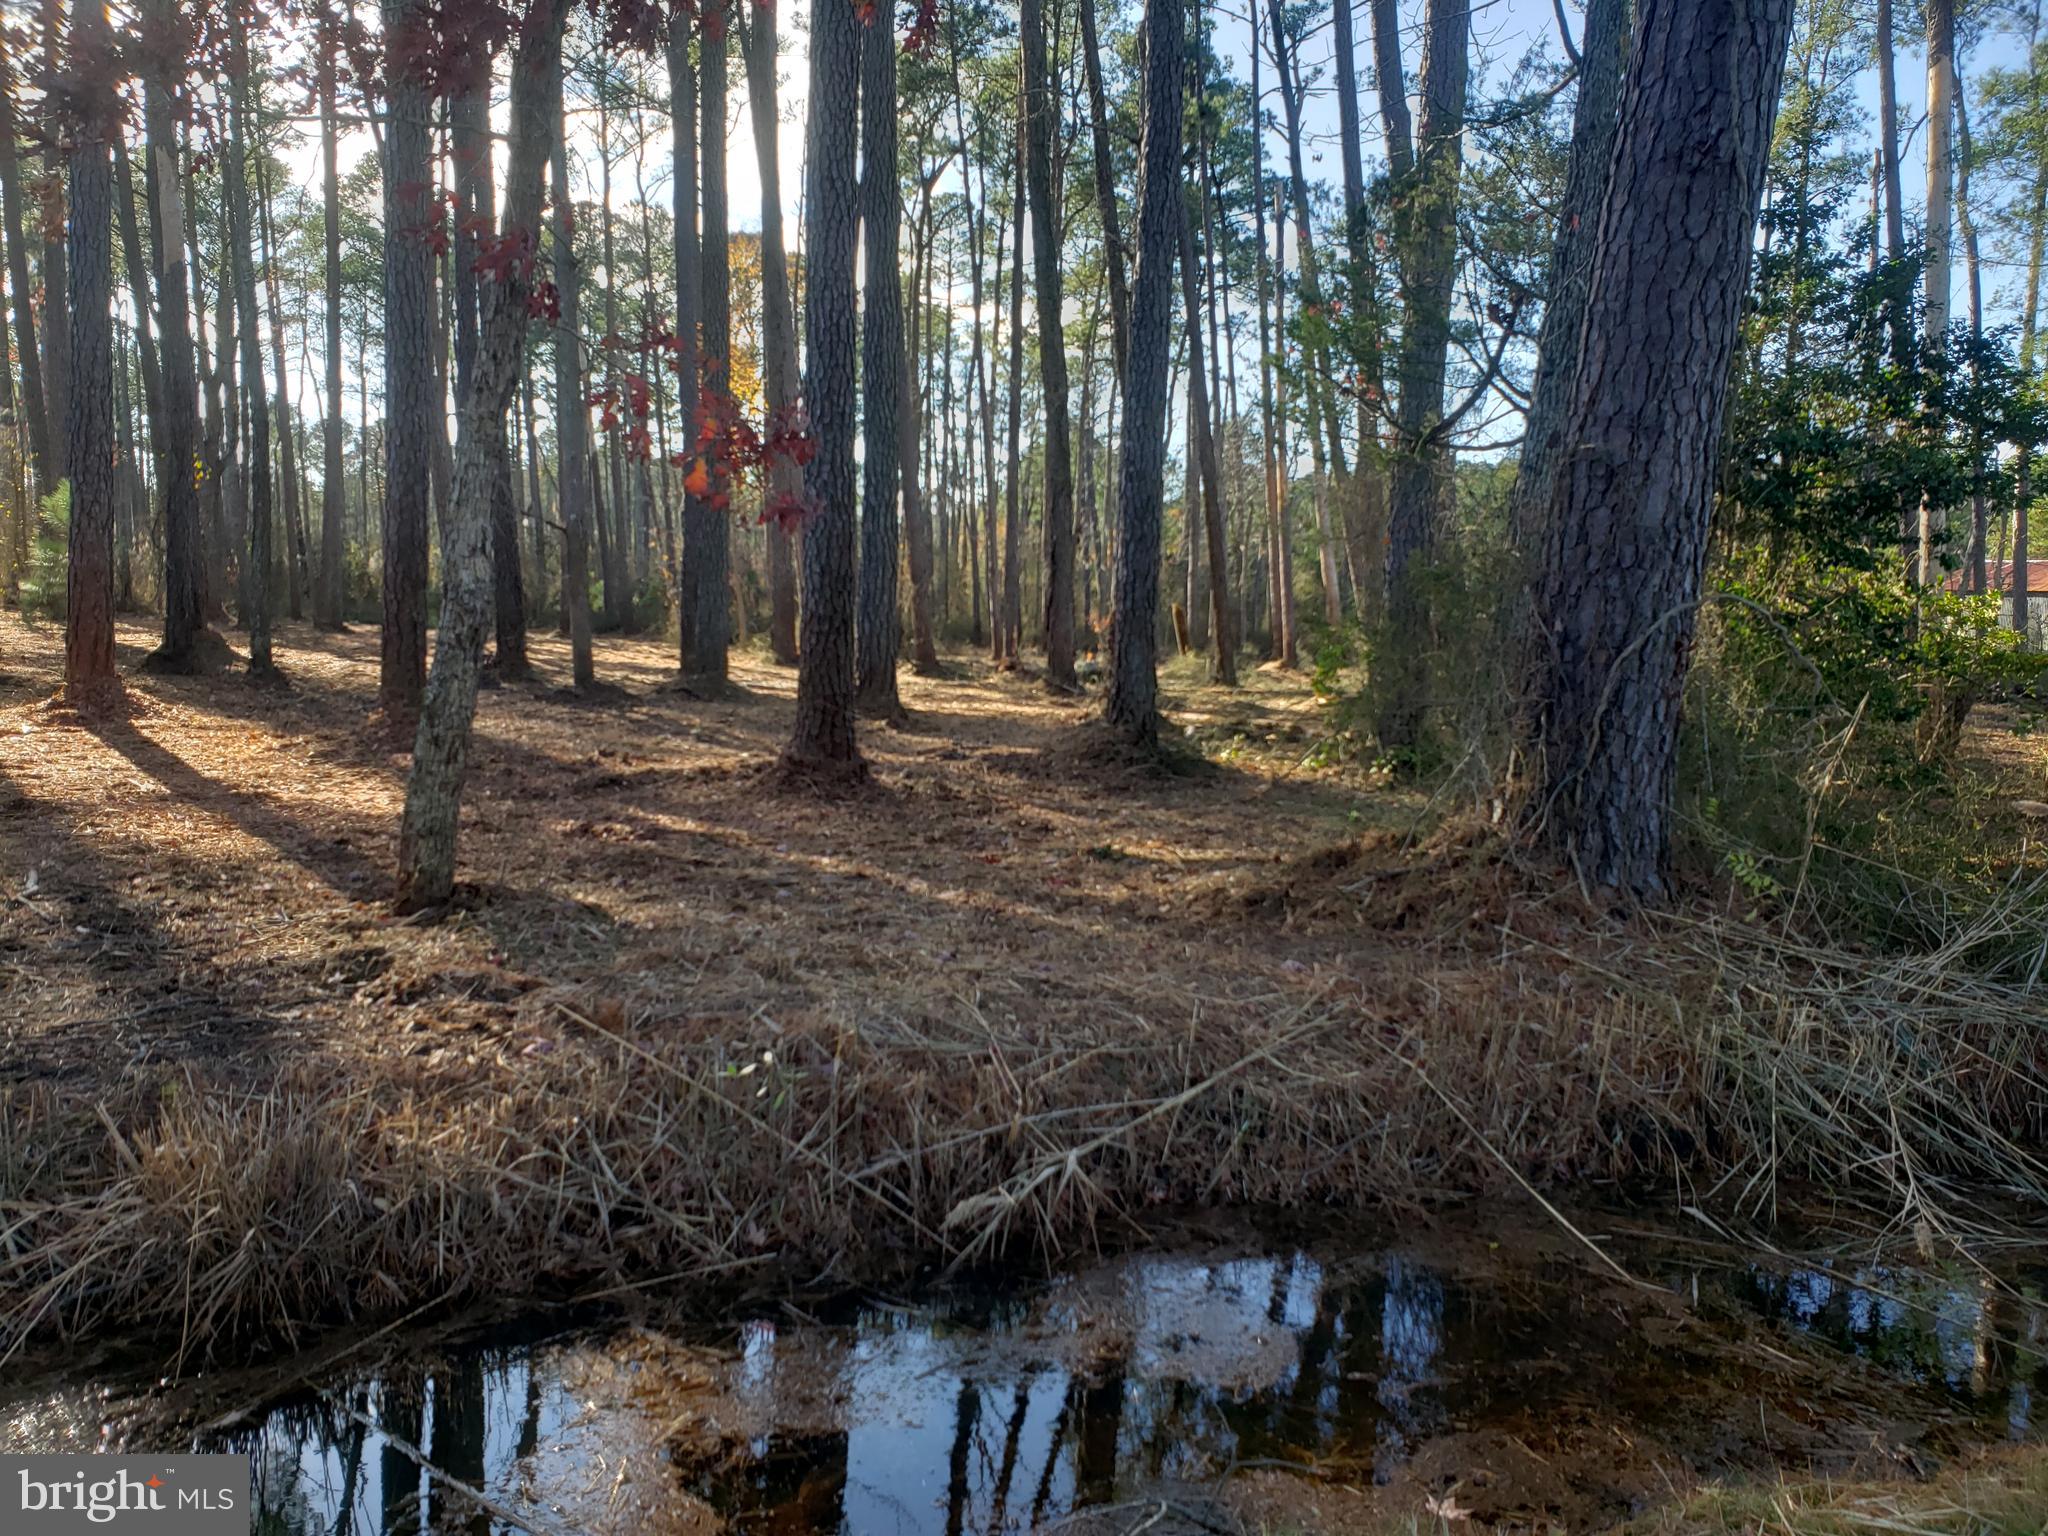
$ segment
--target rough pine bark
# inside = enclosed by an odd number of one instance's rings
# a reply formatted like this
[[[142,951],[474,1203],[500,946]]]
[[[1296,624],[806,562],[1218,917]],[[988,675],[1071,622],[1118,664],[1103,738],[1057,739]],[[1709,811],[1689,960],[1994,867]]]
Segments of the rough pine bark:
[[[1427,9],[1414,168],[1400,198],[1397,234],[1404,304],[1397,370],[1396,438],[1393,447],[1385,578],[1390,645],[1383,650],[1377,732],[1383,747],[1412,748],[1419,742],[1425,678],[1421,662],[1432,618],[1418,580],[1433,556],[1440,507],[1447,490],[1448,451],[1440,436],[1457,262],[1457,208],[1471,17],[1468,0],[1431,0]]]
[[[1617,142],[1602,206],[1581,354],[1533,599],[1525,730],[1534,767],[1530,825],[1595,888],[1649,901],[1665,893],[1680,706],[1695,624],[1724,411],[1794,0],[1643,0],[1623,94]]]
[[[340,46],[339,27],[330,2],[322,11],[318,86],[322,162],[325,410],[323,429],[321,552],[315,595],[315,623],[323,629],[339,630],[344,624],[345,533],[341,294],[336,53]]]
[[[1157,633],[1164,491],[1165,423],[1172,345],[1172,286],[1182,192],[1179,173],[1185,45],[1182,0],[1146,0],[1144,23],[1149,42],[1143,69],[1136,240],[1125,395],[1125,417],[1116,482],[1118,536],[1114,567],[1107,720],[1112,728],[1137,746],[1153,746],[1158,735]]]
[[[382,532],[383,559],[379,697],[385,713],[394,722],[411,724],[419,708],[425,679],[429,509],[433,475],[433,440],[440,411],[435,392],[433,295],[435,283],[429,233],[435,220],[430,154],[431,100],[414,61],[427,20],[419,0],[383,0],[385,80],[388,108],[384,137],[384,211],[385,475]]]
[[[812,18],[806,149],[809,181],[805,201],[805,332],[808,347],[804,394],[817,444],[807,483],[818,505],[802,540],[803,590],[796,716],[784,763],[798,774],[856,778],[866,773],[856,742],[854,653],[856,488],[854,465],[856,339],[854,253],[859,211],[853,168],[860,72],[860,21],[851,3],[819,5]]]
[[[504,476],[505,415],[519,380],[541,218],[541,188],[555,129],[555,104],[559,101],[562,33],[570,0],[534,0],[512,64],[511,132],[504,227],[496,236],[515,257],[479,289],[480,318],[469,387],[459,413],[449,513],[443,532],[443,599],[433,665],[422,705],[400,829],[398,899],[410,910],[446,903],[453,890],[458,825],[481,662],[495,601],[493,504]]]
[[[94,0],[76,0],[71,27],[71,65],[78,88],[67,96],[63,110],[78,115],[68,126],[69,221],[64,240],[72,314],[69,326],[64,465],[71,488],[65,653],[66,698],[82,704],[118,687],[114,645],[114,531],[117,493],[111,317],[113,178],[108,142],[117,128],[111,86],[113,68],[103,8]]]
[[[223,196],[229,219],[229,252],[241,365],[248,415],[248,532],[242,588],[249,642],[248,670],[255,676],[273,675],[271,604],[273,483],[270,460],[270,416],[257,315],[255,264],[256,239],[247,175],[250,68],[246,38],[247,14],[238,4],[232,19],[234,64],[230,93],[230,144],[223,166]]]
[[[862,479],[855,692],[861,709],[873,715],[895,719],[904,713],[896,681],[901,638],[898,595],[900,558],[899,489],[902,481],[899,413],[904,389],[902,300],[899,280],[901,207],[898,161],[895,38],[885,11],[863,28],[861,48],[861,182],[864,307],[862,317]]]
[[[770,417],[786,416],[796,403],[799,384],[794,319],[783,230],[777,141],[776,40],[775,12],[771,7],[742,6],[743,46],[761,195],[761,299],[764,397]],[[776,661],[789,666],[797,661],[797,599],[793,536],[781,523],[771,521],[767,528],[770,651]],[[769,467],[769,498],[802,496],[802,468],[784,455],[776,455]]]
[[[1059,689],[1076,687],[1074,613],[1075,529],[1068,372],[1063,324],[1060,218],[1053,191],[1052,152],[1056,104],[1046,44],[1044,0],[1022,0],[1021,18],[1026,137],[1026,177],[1030,199],[1044,423],[1044,541],[1046,568],[1043,617],[1047,683]]]
[[[206,628],[204,551],[200,500],[192,469],[199,448],[197,410],[198,380],[189,307],[186,213],[178,158],[172,80],[154,69],[144,75],[145,175],[149,184],[163,388],[160,417],[153,425],[162,480],[164,564],[162,644],[145,664],[153,669],[182,672],[208,663],[222,647]],[[150,57],[184,59],[184,46],[171,40],[179,23],[174,0],[164,0],[152,9]]]
[[[701,323],[702,347],[707,363],[703,388],[720,411],[730,409],[731,304],[727,182],[728,0],[710,0],[703,6],[700,43],[702,158]],[[711,494],[695,527],[696,549],[686,549],[685,567],[695,585],[690,675],[700,691],[722,691],[728,678],[731,636],[730,465],[714,453],[707,468]]]
[[[573,199],[569,181],[561,74],[557,68],[550,83],[552,195],[553,217],[551,255],[553,284],[559,308],[554,337],[558,494],[563,530],[562,608],[571,644],[573,685],[585,689],[594,682],[589,591],[589,511],[591,494],[588,409],[585,401],[579,295],[581,265],[575,249]]]
[[[1614,141],[1622,79],[1629,41],[1630,0],[1589,0],[1581,45],[1573,133],[1563,202],[1559,209],[1524,438],[1509,506],[1510,535],[1516,550],[1533,551],[1541,537],[1539,519],[1548,509],[1554,487],[1561,420],[1576,369],[1581,328],[1587,304],[1597,222]]]
[[[690,31],[681,13],[672,19],[667,46],[667,61],[671,92],[673,239],[675,277],[678,393],[685,424],[685,452],[695,457],[699,432],[703,353],[700,338],[700,310],[703,288],[698,222],[698,105],[696,68],[689,51]],[[691,563],[704,538],[699,526],[705,513],[700,495],[687,489],[687,477],[682,519],[683,553],[678,585],[678,664],[684,678],[692,676],[696,626],[697,581]]]

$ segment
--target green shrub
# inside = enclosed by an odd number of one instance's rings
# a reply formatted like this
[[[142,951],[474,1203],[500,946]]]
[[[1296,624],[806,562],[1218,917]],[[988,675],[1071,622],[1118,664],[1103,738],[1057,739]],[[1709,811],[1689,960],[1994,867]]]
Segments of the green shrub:
[[[60,622],[66,617],[69,549],[70,488],[66,480],[41,500],[39,518],[31,546],[29,563],[20,583],[20,608],[25,620]]]

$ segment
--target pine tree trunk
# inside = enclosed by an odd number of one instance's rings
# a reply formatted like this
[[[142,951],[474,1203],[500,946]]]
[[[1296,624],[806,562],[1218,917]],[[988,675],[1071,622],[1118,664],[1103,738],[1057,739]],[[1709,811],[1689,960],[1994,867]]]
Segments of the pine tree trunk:
[[[1549,508],[1556,476],[1561,420],[1576,371],[1581,327],[1587,304],[1597,222],[1614,140],[1629,33],[1630,0],[1590,0],[1583,33],[1571,149],[1552,253],[1524,439],[1509,507],[1510,537],[1515,548],[1526,553],[1538,548],[1543,534],[1538,522]]]
[[[906,328],[899,432],[904,527],[911,583],[913,669],[921,676],[937,675],[939,668],[933,621],[933,592],[934,559],[932,521],[921,475],[921,439],[923,415],[917,376],[920,327],[926,324],[930,306],[920,303],[915,306],[915,322]],[[950,326],[951,308],[946,311]]]
[[[288,570],[286,608],[289,619],[303,620],[309,567],[300,497],[300,480],[288,375],[285,364],[282,301],[274,255],[275,249],[267,159],[258,158],[257,214],[271,337],[272,368],[276,382],[278,457],[283,486],[282,503],[285,525]],[[254,104],[260,128],[261,97]]]
[[[554,334],[558,494],[563,532],[562,611],[571,645],[573,686],[582,690],[594,682],[589,595],[589,513],[591,486],[588,409],[585,402],[580,309],[580,261],[575,252],[572,190],[569,181],[560,69],[551,78],[552,277],[559,308]]]
[[[341,40],[330,2],[322,14],[318,90],[321,127],[325,336],[325,417],[323,423],[323,463],[320,566],[316,591],[315,621],[322,629],[337,630],[343,628],[345,570],[344,439],[342,413],[342,343],[336,59]]]
[[[428,24],[417,0],[383,0],[388,119],[384,137],[384,328],[385,358],[382,628],[380,643],[380,704],[394,724],[412,725],[419,709],[425,679],[429,501],[434,471],[432,437],[442,412],[435,393],[433,293],[435,285],[429,233],[435,221],[430,160],[431,98],[414,71],[418,29]]]
[[[69,377],[72,348],[70,314],[74,300],[70,297],[67,269],[66,166],[58,148],[70,141],[69,125],[57,120],[63,109],[54,93],[45,91],[44,116],[46,174],[42,180],[42,220],[43,263],[40,274],[43,299],[42,338],[44,346],[43,372],[52,408],[53,447],[61,461],[69,465],[73,426],[68,414],[72,398]],[[43,0],[45,65],[51,80],[63,79],[65,70],[59,42],[64,33],[62,0]]]
[[[1142,79],[1136,250],[1124,395],[1126,415],[1115,482],[1118,526],[1106,719],[1112,728],[1136,745],[1150,747],[1158,740],[1157,637],[1163,496],[1165,418],[1172,347],[1172,293],[1177,227],[1182,217],[1180,163],[1186,26],[1180,0],[1146,0],[1144,23],[1149,41]]]
[[[231,17],[236,70],[230,91],[230,145],[223,167],[223,195],[229,218],[229,257],[234,290],[241,368],[249,420],[248,487],[249,517],[243,587],[249,643],[249,672],[260,677],[275,674],[271,629],[271,585],[273,549],[270,415],[257,314],[255,262],[257,240],[252,215],[246,161],[250,136],[248,95],[252,86],[246,39],[247,16],[238,4]]]
[[[712,361],[703,386],[724,410],[730,402],[730,280],[726,145],[727,77],[727,20],[730,5],[742,0],[708,0],[702,11],[700,58],[701,77],[702,161],[701,319],[703,356]],[[691,675],[699,689],[713,693],[725,687],[729,668],[731,598],[730,517],[727,503],[732,487],[731,466],[714,453],[708,470],[712,494],[698,523],[696,551],[686,549],[685,572],[693,572],[696,590]]]
[[[475,361],[480,335],[483,295],[476,268],[481,246],[477,232],[488,235],[498,227],[490,129],[490,80],[486,63],[482,79],[453,99],[450,115],[457,218],[453,256],[456,314],[455,372],[458,425],[475,383]],[[525,596],[508,428],[502,413],[486,426],[498,435],[489,452],[496,472],[491,495],[495,675],[508,680],[531,675],[526,648]]]
[[[1927,64],[1927,135],[1923,342],[1937,361],[1944,355],[1951,316],[1951,233],[1954,187],[1953,131],[1954,65],[1954,0],[1924,0]],[[1921,587],[1933,587],[1942,581],[1940,554],[1947,530],[1947,510],[1924,492],[1919,501],[1917,579]]]
[[[158,311],[161,328],[162,409],[153,424],[163,501],[163,643],[145,665],[167,671],[183,671],[210,664],[220,648],[217,638],[206,634],[204,553],[200,500],[191,467],[198,452],[197,380],[188,289],[186,219],[170,78],[153,70],[143,80],[146,147]],[[156,17],[160,24],[176,19],[171,0],[162,0]]]
[[[398,900],[412,910],[446,903],[453,891],[458,826],[482,656],[495,602],[493,507],[506,474],[504,418],[521,373],[533,269],[515,260],[501,277],[480,285],[480,321],[469,390],[462,404],[443,550],[443,600],[433,666],[422,706],[400,830]],[[511,143],[508,159],[503,239],[537,237],[541,219],[541,186],[559,121],[561,41],[569,0],[536,0],[512,64]]]
[[[82,705],[118,687],[114,643],[114,533],[117,495],[112,347],[112,172],[108,144],[118,127],[109,81],[90,116],[71,127],[68,166],[70,217],[64,240],[72,318],[67,325],[65,472],[71,486],[65,646],[65,696]],[[72,49],[80,60],[105,61],[105,12],[90,0],[78,0],[73,12]]]
[[[1279,277],[1277,261],[1269,263],[1266,245],[1264,131],[1255,134],[1253,205],[1255,221],[1260,359],[1260,388],[1271,574],[1269,601],[1275,653],[1281,665],[1290,669],[1298,665],[1290,539],[1287,528],[1285,462],[1282,440],[1284,425],[1273,361],[1284,338],[1275,339],[1269,308]],[[1253,96],[1258,98],[1261,50],[1254,38],[1251,62]]]
[[[1592,887],[1648,900],[1665,893],[1681,699],[1695,625],[1723,417],[1794,0],[1644,0],[1623,94],[1616,148],[1602,206],[1580,362],[1563,434],[1571,449],[1561,464],[1533,599],[1527,723],[1535,777],[1528,813],[1537,831]]]
[[[890,720],[903,716],[896,675],[900,641],[898,578],[900,559],[899,491],[902,482],[899,414],[904,390],[902,305],[899,279],[901,207],[896,122],[896,40],[886,20],[863,27],[861,50],[861,191],[864,271],[861,362],[863,447],[856,672],[857,701],[865,712]]]
[[[761,194],[763,396],[771,418],[785,417],[795,403],[798,385],[795,333],[783,229],[777,140],[776,39],[775,12],[769,7],[742,6],[743,45]],[[797,661],[797,597],[792,534],[780,522],[770,522],[766,528],[769,599],[769,640],[772,657],[788,666]],[[803,491],[801,467],[779,454],[769,466],[768,497],[799,497]]]
[[[852,5],[824,5],[812,15],[808,96],[804,312],[807,347],[804,395],[817,445],[807,482],[819,505],[802,539],[803,591],[796,718],[784,761],[796,772],[848,778],[865,775],[855,735],[854,665],[856,484],[854,470],[856,339],[854,253],[860,211],[853,170],[861,54],[860,21]]]
[[[1457,209],[1464,105],[1469,65],[1469,0],[1431,0],[1427,10],[1415,162],[1412,176],[1402,192],[1397,234],[1404,302],[1397,370],[1397,429],[1391,478],[1385,580],[1390,644],[1382,652],[1377,730],[1382,747],[1407,750],[1419,743],[1426,674],[1423,662],[1433,618],[1418,578],[1434,556],[1440,505],[1448,489],[1448,451],[1440,437],[1457,255]]]
[[[678,390],[692,475],[698,464],[698,434],[702,422],[704,350],[699,336],[703,283],[698,224],[699,111],[696,66],[690,55],[688,26],[671,26],[667,52],[672,108],[673,251],[677,290]],[[703,544],[703,498],[687,489],[682,512],[683,553],[678,586],[678,660],[680,673],[686,680],[695,674],[698,584],[693,564]]]
[[[1086,81],[1095,197],[1104,239],[1116,378],[1121,389],[1127,365],[1129,298],[1125,252],[1116,198],[1095,5],[1095,0],[1078,0],[1082,53]]]
[[[1208,597],[1214,647],[1212,679],[1228,687],[1237,685],[1235,646],[1228,596],[1224,520],[1220,497],[1221,468],[1212,431],[1208,396],[1209,382],[1205,377],[1195,250],[1192,238],[1192,223],[1183,205],[1178,238],[1189,357],[1190,420],[1191,428],[1190,454],[1201,462],[1202,522],[1206,556]]]
[[[1025,193],[1024,149],[1021,134],[1014,153],[1009,321],[1010,327],[1008,449],[1004,542],[1002,636],[998,658],[1015,665],[1021,645],[1021,574],[1019,559],[1022,504],[1021,421],[1023,374],[1023,347],[1022,342]]]
[[[1046,46],[1044,0],[1022,0],[1021,18],[1026,127],[1026,163],[1033,238],[1044,432],[1044,545],[1045,549],[1044,632],[1047,682],[1054,687],[1071,690],[1076,686],[1074,619],[1075,532],[1068,366],[1066,361],[1061,278],[1061,223],[1053,192],[1052,143],[1055,126],[1055,91]]]

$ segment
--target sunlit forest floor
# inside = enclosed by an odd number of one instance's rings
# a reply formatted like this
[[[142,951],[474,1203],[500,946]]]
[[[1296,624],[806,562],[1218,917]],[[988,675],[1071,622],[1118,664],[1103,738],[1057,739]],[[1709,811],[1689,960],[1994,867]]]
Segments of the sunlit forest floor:
[[[599,690],[585,699],[566,691],[566,643],[537,635],[535,682],[484,691],[462,833],[463,890],[451,921],[407,924],[385,912],[409,744],[376,720],[377,632],[283,627],[277,650],[290,690],[258,689],[239,679],[131,678],[128,716],[84,723],[43,703],[59,681],[58,632],[2,619],[0,644],[10,678],[0,758],[8,968],[0,976],[5,1075],[105,1079],[143,1063],[268,1070],[295,1052],[513,1056],[543,1041],[550,1000],[615,1018],[746,1021],[765,1041],[798,1020],[881,1030],[941,1014],[990,1022],[1080,1007],[1153,1013],[1307,989],[1307,962],[1264,921],[1218,922],[1219,893],[1270,878],[1279,861],[1337,843],[1365,826],[1412,823],[1423,801],[1302,766],[1324,728],[1304,682],[1266,670],[1237,691],[1168,685],[1174,723],[1217,761],[1178,773],[1099,764],[1062,736],[1098,710],[1100,699],[1065,700],[980,658],[952,657],[944,679],[902,678],[909,725],[863,729],[873,787],[837,801],[782,791],[764,777],[790,727],[795,674],[752,649],[735,657],[733,698],[706,703],[673,690],[674,658],[664,641],[599,637]],[[124,670],[155,641],[148,629],[122,627]],[[1311,953],[1318,972],[1348,957]]]

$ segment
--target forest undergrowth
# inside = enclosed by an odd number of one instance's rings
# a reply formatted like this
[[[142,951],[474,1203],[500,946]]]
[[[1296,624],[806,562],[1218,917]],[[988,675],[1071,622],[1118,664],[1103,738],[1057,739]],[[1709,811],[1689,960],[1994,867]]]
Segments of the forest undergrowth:
[[[1817,933],[1739,878],[1697,879],[1672,913],[1626,920],[1593,909],[1566,871],[1534,865],[1497,831],[1330,749],[1329,715],[1303,681],[1262,669],[1231,693],[1170,673],[1166,704],[1184,750],[1162,768],[1090,752],[1091,705],[957,656],[940,679],[903,679],[908,726],[865,731],[871,783],[836,799],[788,789],[772,773],[794,679],[752,652],[737,658],[732,696],[708,703],[667,688],[674,660],[658,640],[607,639],[604,698],[559,690],[567,651],[550,636],[535,647],[544,681],[486,692],[463,836],[467,884],[450,910],[401,919],[387,902],[405,757],[375,717],[375,634],[280,633],[287,691],[232,680],[134,679],[124,713],[88,720],[54,707],[55,637],[0,617],[12,674],[0,711],[0,1346],[112,1328],[173,1337],[185,1355],[472,1295],[603,1294],[677,1279],[740,1287],[1128,1241],[1152,1208],[1196,1202],[1420,1208],[1475,1196],[1672,1199],[1739,1224],[1817,1202],[1932,1251],[1996,1240],[2012,1200],[2048,1200],[2048,1062],[2038,990],[1971,962],[2042,880],[2040,849],[2020,835],[2007,903],[1976,904],[1940,946],[1890,951]],[[1974,728],[1964,767],[1987,795],[2038,795],[2043,754],[1999,718]],[[151,637],[123,629],[128,661]]]

